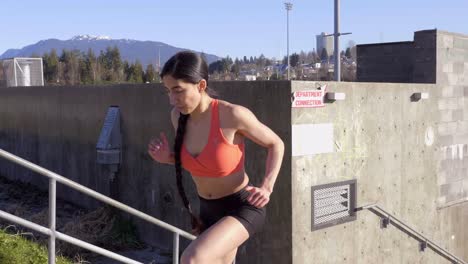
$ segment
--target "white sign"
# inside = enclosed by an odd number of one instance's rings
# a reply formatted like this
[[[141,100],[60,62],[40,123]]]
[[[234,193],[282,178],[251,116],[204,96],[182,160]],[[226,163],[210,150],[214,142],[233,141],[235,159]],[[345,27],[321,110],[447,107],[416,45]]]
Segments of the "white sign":
[[[323,86],[321,90],[315,90],[297,91],[293,93],[292,98],[292,107],[295,108],[308,108],[323,107],[324,105],[324,98],[326,91],[326,86],[327,85]]]
[[[333,123],[325,123],[323,124],[308,124],[292,125],[292,156],[300,156],[334,152],[333,135]]]

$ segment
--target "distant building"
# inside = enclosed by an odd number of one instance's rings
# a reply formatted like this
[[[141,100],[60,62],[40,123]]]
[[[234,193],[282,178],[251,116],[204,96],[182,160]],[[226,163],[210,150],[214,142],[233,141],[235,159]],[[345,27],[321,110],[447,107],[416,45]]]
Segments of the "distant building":
[[[317,55],[320,56],[321,56],[322,52],[322,49],[326,49],[329,56],[330,56],[333,54],[334,50],[334,40],[333,36],[326,36],[327,34],[323,32],[319,35],[316,35],[316,45]]]
[[[241,76],[241,80],[250,81],[256,81],[257,77],[256,75],[248,74]]]

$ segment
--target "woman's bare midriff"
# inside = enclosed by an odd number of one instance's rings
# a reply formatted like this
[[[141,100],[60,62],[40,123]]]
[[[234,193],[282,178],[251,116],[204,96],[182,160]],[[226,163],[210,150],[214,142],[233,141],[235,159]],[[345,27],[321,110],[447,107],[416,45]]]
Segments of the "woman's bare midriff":
[[[206,199],[217,199],[237,192],[244,188],[248,184],[249,180],[248,176],[243,169],[240,171],[235,173],[227,176],[221,177],[208,177],[199,176],[191,175],[194,181],[198,191],[198,195]]]

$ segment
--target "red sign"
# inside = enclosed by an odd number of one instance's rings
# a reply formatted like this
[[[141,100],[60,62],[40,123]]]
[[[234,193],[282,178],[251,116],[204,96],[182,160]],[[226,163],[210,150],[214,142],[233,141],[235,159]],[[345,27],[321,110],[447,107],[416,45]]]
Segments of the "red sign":
[[[297,91],[292,94],[292,107],[295,108],[308,108],[323,107],[324,105],[324,98],[326,91],[326,85],[322,87],[320,88],[322,89],[302,91]]]

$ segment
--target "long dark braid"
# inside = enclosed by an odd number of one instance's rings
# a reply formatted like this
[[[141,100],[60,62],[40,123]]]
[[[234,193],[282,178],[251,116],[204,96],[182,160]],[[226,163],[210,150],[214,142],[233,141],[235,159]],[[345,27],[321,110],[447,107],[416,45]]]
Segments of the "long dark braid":
[[[186,195],[184,187],[182,181],[182,175],[181,156],[180,154],[184,138],[186,127],[187,122],[190,116],[189,114],[185,115],[181,113],[178,120],[178,124],[174,146],[175,167],[176,173],[176,179],[177,183],[178,191],[183,201],[184,205],[188,210],[191,216],[192,233],[197,234],[201,232],[203,225],[199,217],[195,216],[193,212],[189,201]]]
[[[208,87],[208,80],[209,76],[207,63],[201,55],[190,51],[182,51],[171,57],[164,65],[160,74],[161,79],[165,77],[163,76],[169,75],[176,79],[184,81],[193,84],[198,84],[201,80],[205,80]],[[175,167],[178,191],[183,201],[184,205],[188,210],[191,216],[192,232],[196,234],[200,233],[203,227],[200,218],[194,215],[182,183],[182,167],[180,153],[186,129],[187,120],[189,119],[189,115],[180,114],[178,124],[174,146]],[[207,87],[205,91],[211,96],[216,96],[217,94],[212,90]]]

